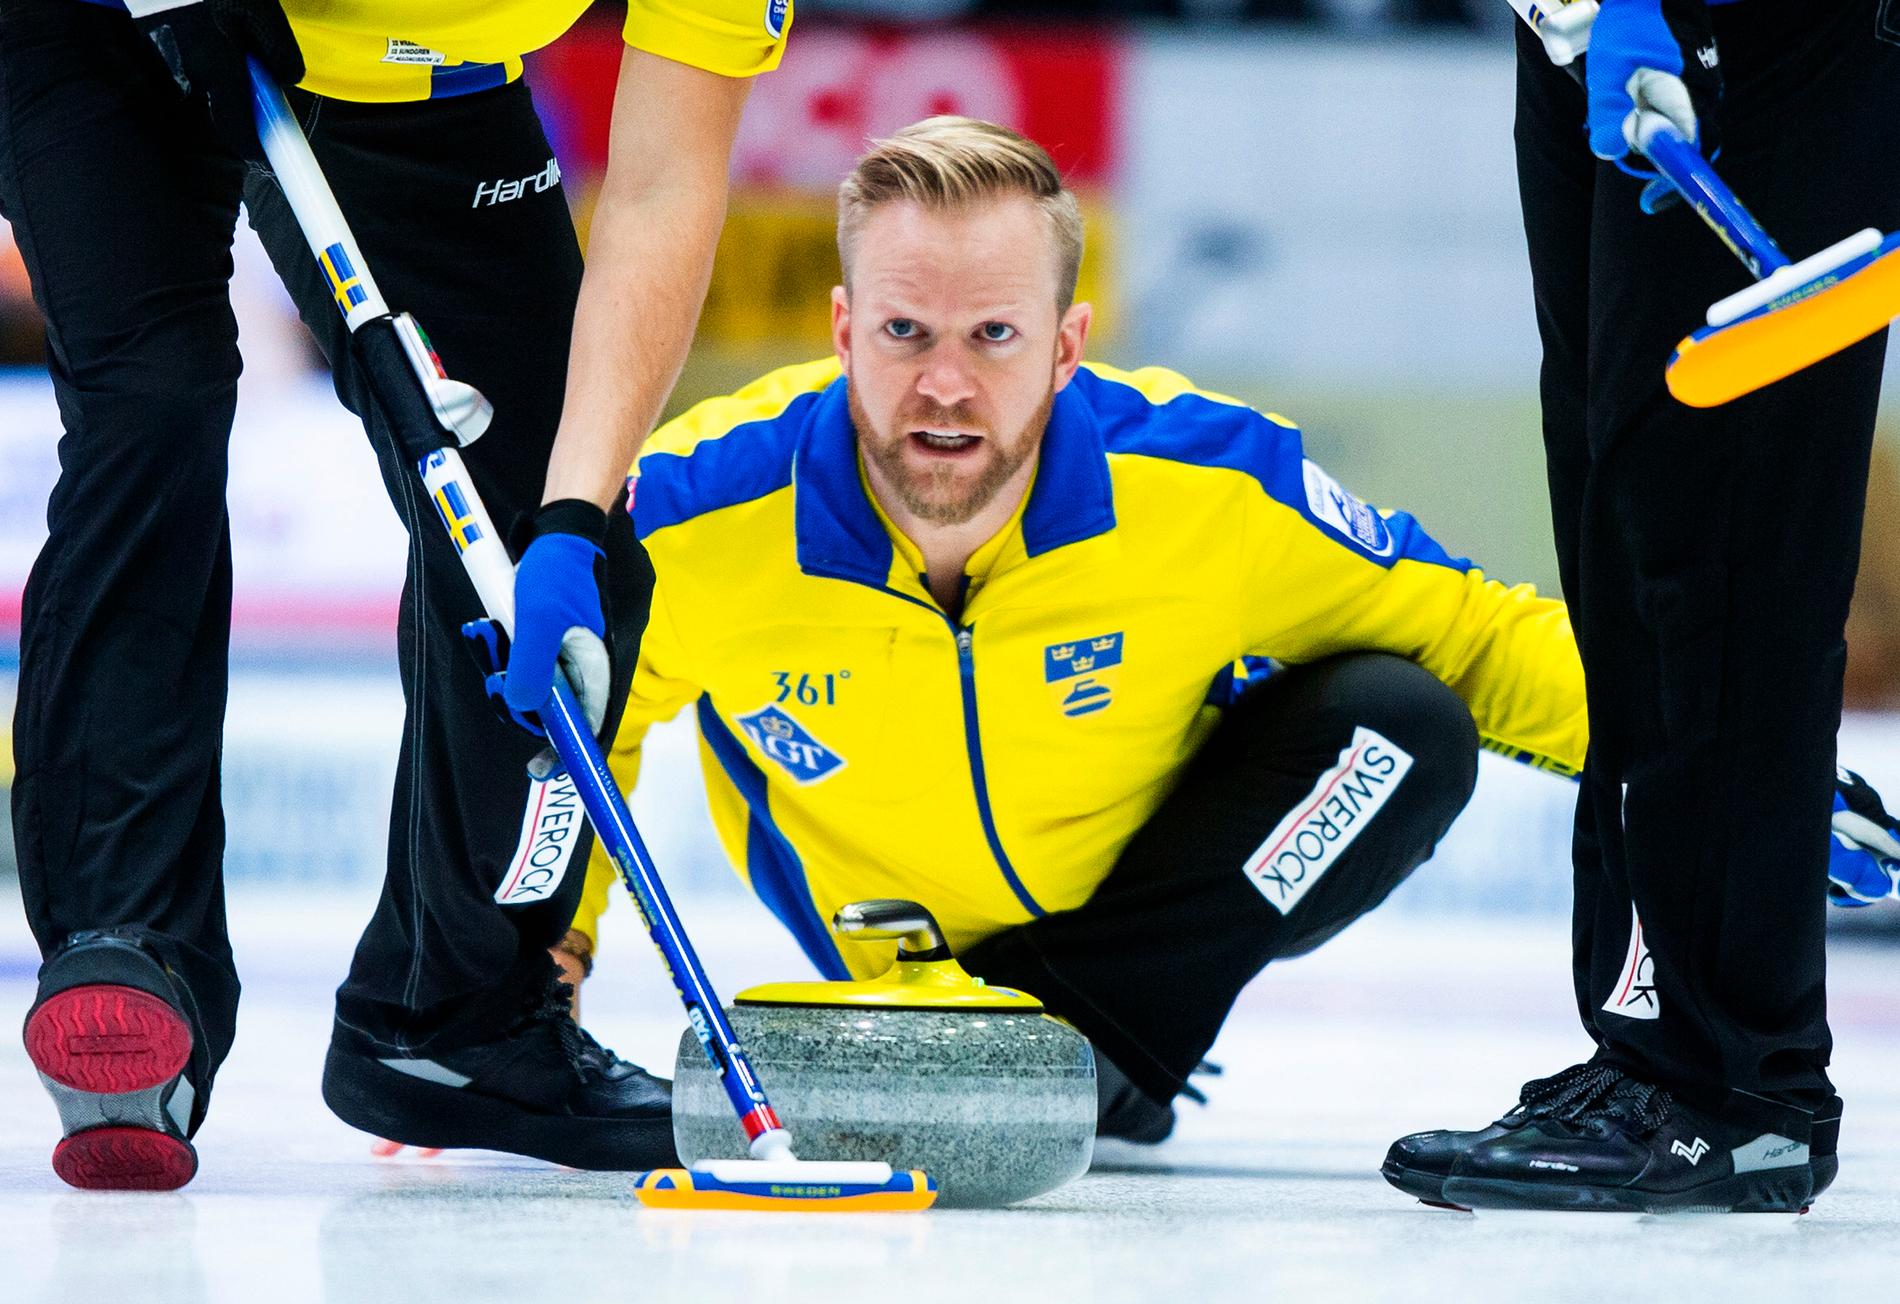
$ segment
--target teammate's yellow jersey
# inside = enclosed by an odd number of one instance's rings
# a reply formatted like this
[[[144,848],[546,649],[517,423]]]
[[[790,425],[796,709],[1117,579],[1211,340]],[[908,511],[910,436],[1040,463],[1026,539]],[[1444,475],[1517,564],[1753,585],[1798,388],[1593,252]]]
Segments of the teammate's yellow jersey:
[[[1055,400],[1034,482],[1014,520],[969,561],[962,611],[949,616],[925,587],[921,555],[883,516],[865,487],[838,363],[830,360],[778,370],[734,395],[702,403],[654,434],[638,464],[632,512],[657,573],[652,612],[611,760],[623,788],[632,788],[647,727],[690,704],[696,714],[714,823],[730,859],[828,977],[879,972],[889,949],[835,946],[825,923],[847,901],[892,896],[925,902],[958,948],[1006,927],[1084,903],[1164,797],[1246,677],[1348,650],[1383,650],[1413,659],[1460,694],[1488,746],[1567,770],[1580,766],[1587,740],[1582,672],[1564,605],[1495,581],[1435,543],[1412,517],[1369,508],[1304,456],[1298,428],[1156,368],[1130,372],[1086,364]],[[598,854],[579,923],[588,932],[609,886]]]
[[[353,101],[411,101],[465,93],[503,84],[521,75],[522,56],[552,42],[576,22],[591,0],[284,0],[284,8],[303,53],[308,71],[300,86],[318,94]],[[792,18],[792,0],[628,0],[624,35],[627,45],[722,75],[746,77],[776,68]]]

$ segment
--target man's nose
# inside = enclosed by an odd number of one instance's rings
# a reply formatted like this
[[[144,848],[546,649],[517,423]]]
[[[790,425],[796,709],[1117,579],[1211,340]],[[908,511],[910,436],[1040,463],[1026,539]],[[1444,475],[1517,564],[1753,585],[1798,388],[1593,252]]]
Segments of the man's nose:
[[[974,370],[957,349],[940,347],[932,351],[918,377],[916,388],[919,394],[940,406],[947,408],[974,397],[976,392]]]

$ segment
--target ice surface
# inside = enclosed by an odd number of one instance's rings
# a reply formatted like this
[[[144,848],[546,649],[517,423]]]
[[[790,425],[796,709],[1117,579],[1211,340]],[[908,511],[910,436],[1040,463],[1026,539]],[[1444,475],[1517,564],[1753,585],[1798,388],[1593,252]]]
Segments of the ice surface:
[[[1585,1215],[1478,1218],[1430,1210],[1390,1190],[1375,1172],[1388,1141],[1407,1130],[1485,1122],[1512,1100],[1518,1082],[1572,1062],[1584,1048],[1569,995],[1562,925],[1397,914],[1369,919],[1310,957],[1272,969],[1245,994],[1214,1055],[1227,1066],[1205,1109],[1186,1104],[1176,1138],[1156,1150],[1103,1146],[1095,1170],[1077,1183],[1012,1210],[891,1215],[683,1213],[641,1210],[624,1179],[482,1153],[382,1160],[324,1109],[316,1089],[333,989],[369,898],[244,889],[231,906],[246,987],[237,1048],[219,1081],[196,1180],[178,1195],[95,1195],[66,1190],[47,1168],[55,1115],[10,1033],[0,1061],[0,1300],[29,1302],[318,1301],[758,1300],[1051,1301],[1466,1299],[1818,1300],[1891,1298],[1893,1229],[1900,1224],[1900,1021],[1892,978],[1900,953],[1838,943],[1831,970],[1839,1081],[1848,1105],[1841,1180],[1808,1217],[1647,1220]],[[626,1055],[665,1065],[684,1020],[625,908],[610,913],[605,955],[584,996],[588,1024]],[[790,944],[757,908],[726,898],[682,903],[716,981],[726,989],[803,969]],[[13,1027],[30,999],[31,950],[13,901],[0,900],[0,1016]]]

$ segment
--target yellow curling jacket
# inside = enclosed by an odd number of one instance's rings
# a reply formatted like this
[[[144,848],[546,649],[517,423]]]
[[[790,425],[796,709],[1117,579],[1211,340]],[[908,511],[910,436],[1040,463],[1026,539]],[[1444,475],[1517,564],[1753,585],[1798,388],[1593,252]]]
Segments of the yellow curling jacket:
[[[521,75],[523,55],[555,41],[588,7],[590,0],[285,0],[284,7],[305,58],[308,73],[300,86],[318,94],[351,101],[409,101],[463,94],[503,84]],[[776,68],[791,21],[791,0],[628,0],[624,34],[627,45],[722,75],[744,77]]]
[[[887,523],[865,489],[837,362],[782,368],[733,395],[702,403],[656,432],[639,461],[632,513],[658,575],[651,616],[612,761],[622,787],[633,787],[646,728],[690,704],[696,714],[714,824],[732,862],[826,976],[875,975],[890,955],[856,943],[841,953],[825,923],[840,904],[899,896],[926,902],[956,948],[1041,914],[1081,906],[1172,786],[1246,673],[1353,650],[1382,650],[1414,659],[1461,695],[1489,746],[1563,769],[1579,767],[1587,738],[1581,669],[1564,605],[1495,581],[1441,549],[1411,516],[1373,511],[1303,456],[1299,429],[1164,371],[1085,365],[1055,400],[1034,483],[1015,519],[970,560],[962,613],[948,617],[922,583],[920,554]],[[597,863],[583,930],[605,895],[604,867]]]

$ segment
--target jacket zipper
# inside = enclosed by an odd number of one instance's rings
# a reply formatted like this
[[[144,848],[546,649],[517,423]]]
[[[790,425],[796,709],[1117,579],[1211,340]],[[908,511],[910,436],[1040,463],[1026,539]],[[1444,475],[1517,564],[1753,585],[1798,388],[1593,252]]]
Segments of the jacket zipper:
[[[902,600],[924,608],[939,616],[953,633],[957,650],[967,752],[980,822],[996,865],[1015,897],[1032,918],[1041,918],[1048,912],[1031,895],[1016,872],[1001,842],[990,802],[978,720],[973,651],[973,625],[960,625],[940,606],[886,586],[883,591]]]
[[[996,827],[990,802],[979,729],[974,669],[972,626],[957,626],[946,614],[945,618],[955,632],[965,727],[966,744],[979,816],[989,846],[999,869],[1017,899],[1034,919],[1047,913],[1029,893],[1014,869],[1003,847]]]

